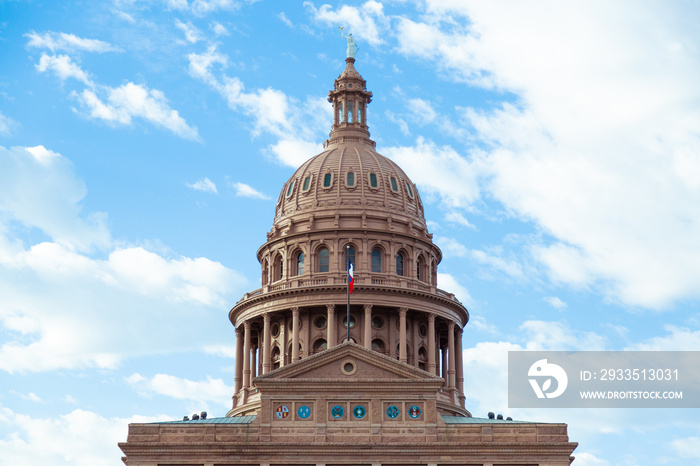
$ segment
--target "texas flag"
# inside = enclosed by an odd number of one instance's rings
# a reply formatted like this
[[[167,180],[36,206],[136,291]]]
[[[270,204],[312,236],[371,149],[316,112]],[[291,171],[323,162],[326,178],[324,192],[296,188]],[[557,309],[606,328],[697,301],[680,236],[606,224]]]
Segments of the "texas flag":
[[[353,291],[354,280],[353,273],[353,264],[351,263],[349,264],[348,277],[348,281],[349,293],[352,293]]]

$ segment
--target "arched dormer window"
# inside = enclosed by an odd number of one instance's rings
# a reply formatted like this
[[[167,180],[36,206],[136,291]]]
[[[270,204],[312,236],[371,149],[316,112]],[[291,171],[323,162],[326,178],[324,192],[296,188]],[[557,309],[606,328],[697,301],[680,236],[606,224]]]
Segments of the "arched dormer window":
[[[296,256],[296,275],[303,275],[304,271],[304,256],[303,252],[299,252]]]
[[[329,249],[325,248],[320,249],[318,253],[318,272],[329,272],[329,265],[330,261],[329,254]]]
[[[407,181],[405,181],[405,184],[408,194],[411,199],[413,199],[414,195],[413,196],[413,191],[411,187],[409,182]]]
[[[382,251],[378,248],[374,248],[371,253],[371,272],[376,273],[382,273]]]
[[[391,176],[390,179],[390,185],[392,192],[399,194],[398,193],[398,186],[397,181],[395,177]]]
[[[396,256],[396,273],[399,277],[404,275],[404,258],[403,254],[399,252]]]
[[[289,186],[286,195],[286,197],[290,197],[292,195],[295,183],[295,181],[292,181]]]
[[[302,188],[302,192],[307,192],[310,190],[312,179],[312,175],[307,175],[309,176],[306,176],[303,182]]]
[[[323,183],[323,187],[324,189],[328,189],[332,187],[333,176],[331,172],[324,174]]]
[[[347,187],[354,188],[355,186],[355,175],[354,171],[350,170],[347,172],[346,179],[346,183]]]
[[[369,176],[369,184],[371,189],[378,189],[378,179],[376,173],[370,173]]]

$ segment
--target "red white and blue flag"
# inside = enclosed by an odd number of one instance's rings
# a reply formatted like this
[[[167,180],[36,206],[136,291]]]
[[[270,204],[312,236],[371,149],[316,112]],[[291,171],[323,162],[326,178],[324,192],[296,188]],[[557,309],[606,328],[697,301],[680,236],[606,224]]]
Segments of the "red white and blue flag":
[[[351,263],[349,264],[348,275],[348,281],[349,293],[353,292],[354,279],[353,272],[353,264]]]

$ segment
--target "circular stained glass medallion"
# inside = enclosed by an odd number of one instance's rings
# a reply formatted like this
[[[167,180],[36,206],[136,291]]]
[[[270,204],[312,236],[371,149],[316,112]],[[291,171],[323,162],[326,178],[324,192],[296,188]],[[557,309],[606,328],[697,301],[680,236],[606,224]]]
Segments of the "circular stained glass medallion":
[[[311,409],[307,405],[303,405],[298,408],[297,413],[300,419],[307,419],[309,418],[311,413]]]
[[[357,405],[353,410],[353,414],[355,418],[361,419],[365,416],[366,412],[365,408],[362,406]]]
[[[388,418],[392,419],[396,419],[399,415],[400,411],[398,407],[394,405],[390,405],[386,410],[386,414]]]
[[[344,408],[341,406],[337,405],[332,408],[331,413],[334,418],[342,418],[344,415]]]
[[[285,405],[281,405],[276,408],[276,416],[281,419],[286,419],[289,415],[289,410],[287,406]]]
[[[408,410],[408,414],[412,419],[416,419],[420,417],[421,413],[421,410],[419,406],[413,405]]]

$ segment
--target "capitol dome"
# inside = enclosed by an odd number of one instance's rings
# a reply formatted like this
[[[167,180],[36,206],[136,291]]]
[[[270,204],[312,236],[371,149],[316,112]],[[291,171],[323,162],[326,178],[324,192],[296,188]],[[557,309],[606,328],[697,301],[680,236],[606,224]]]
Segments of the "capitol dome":
[[[452,294],[437,288],[437,271],[442,255],[427,228],[421,199],[415,185],[397,164],[377,152],[367,126],[366,109],[372,98],[365,81],[354,67],[354,58],[349,57],[327,98],[334,108],[330,134],[322,152],[303,163],[282,187],[276,206],[272,227],[257,254],[261,267],[261,288],[248,293],[229,311],[229,318],[237,332],[236,367],[234,405],[228,416],[255,414],[260,410],[261,401],[254,386],[256,377],[322,352],[349,341],[445,380],[438,396],[437,409],[445,415],[470,416],[464,405],[461,341],[463,328],[469,320],[469,312]],[[350,297],[348,266],[353,268],[353,293]]]

